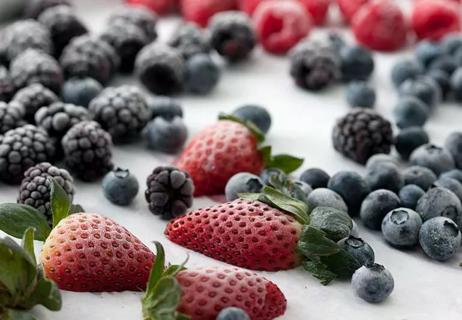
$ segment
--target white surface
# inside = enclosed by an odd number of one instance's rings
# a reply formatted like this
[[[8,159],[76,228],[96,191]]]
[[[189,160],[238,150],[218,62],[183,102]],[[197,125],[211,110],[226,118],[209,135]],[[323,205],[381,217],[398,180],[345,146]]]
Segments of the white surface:
[[[316,166],[322,167],[332,174],[340,170],[351,169],[363,172],[363,168],[343,158],[332,149],[330,136],[335,119],[348,112],[342,85],[314,95],[296,88],[289,77],[287,59],[269,56],[257,50],[250,61],[234,66],[226,66],[222,80],[214,93],[207,97],[182,96],[186,121],[191,134],[214,122],[219,111],[230,111],[241,104],[254,102],[266,106],[273,114],[273,124],[267,140],[279,152],[286,152],[306,158],[304,168]],[[392,273],[395,279],[395,289],[392,295],[385,303],[377,305],[368,304],[355,296],[348,282],[337,281],[326,287],[301,269],[274,273],[259,272],[264,276],[278,284],[288,299],[288,311],[281,319],[298,320],[302,319],[319,320],[350,319],[361,320],[379,319],[394,320],[460,319],[462,312],[462,269],[457,265],[462,259],[461,250],[455,258],[444,264],[428,260],[420,251],[399,251],[388,246],[381,237],[379,232],[370,232],[361,227],[361,235],[375,250],[377,262],[384,264]],[[143,144],[129,146],[115,147],[114,160],[117,165],[129,168],[139,179],[142,189],[132,207],[124,208],[113,206],[103,197],[99,184],[77,183],[76,203],[82,204],[87,211],[107,215],[125,226],[153,249],[152,240],[161,241],[165,246],[168,260],[174,263],[182,262],[185,257],[186,250],[168,241],[162,234],[166,223],[149,213],[143,195],[145,179],[156,165],[169,163],[173,158],[145,150]],[[53,313],[38,307],[35,311],[39,319],[60,320],[124,320],[141,319],[140,293],[95,294],[63,292],[64,305],[61,312]],[[377,55],[377,66],[373,81],[378,90],[378,110],[389,118],[396,98],[389,80],[389,70],[392,62],[399,55]],[[462,114],[460,106],[448,104],[439,107],[427,127],[433,142],[442,143],[449,132],[461,129],[460,121]],[[80,0],[75,2],[78,12],[96,32],[104,26],[104,17],[119,5],[115,0]],[[188,250],[190,257],[188,267],[225,264]],[[17,188],[0,185],[0,201],[15,201]],[[161,32],[164,37],[176,22],[171,20],[161,23]],[[211,199],[196,199],[195,208],[211,204]]]

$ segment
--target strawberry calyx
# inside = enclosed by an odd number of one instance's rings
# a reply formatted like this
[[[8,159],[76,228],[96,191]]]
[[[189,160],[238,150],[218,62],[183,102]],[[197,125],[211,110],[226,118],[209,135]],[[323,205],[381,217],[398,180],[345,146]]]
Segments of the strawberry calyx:
[[[260,144],[261,143],[265,140],[265,134],[251,121],[242,119],[232,115],[223,113],[220,113],[218,117],[219,120],[225,120],[234,122],[238,123],[242,125],[252,132],[252,133]]]

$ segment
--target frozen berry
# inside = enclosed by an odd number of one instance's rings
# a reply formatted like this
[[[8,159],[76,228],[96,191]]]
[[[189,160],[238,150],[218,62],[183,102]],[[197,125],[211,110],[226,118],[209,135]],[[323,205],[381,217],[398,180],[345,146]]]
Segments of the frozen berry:
[[[426,255],[435,260],[442,261],[446,261],[456,254],[460,247],[461,243],[461,233],[456,224],[449,219],[442,217],[436,217],[425,222],[420,229],[419,238],[419,242]]]
[[[347,205],[350,215],[358,214],[363,200],[369,193],[370,191],[369,187],[366,182],[358,173],[350,171],[340,171],[331,177],[328,184],[328,188],[336,192],[341,195]]]
[[[409,79],[415,79],[424,74],[424,68],[420,64],[420,63],[414,60],[410,59],[402,59],[395,63],[392,68],[391,74],[391,78],[394,85],[398,88],[404,82]]]
[[[210,37],[208,31],[201,28],[197,25],[193,23],[189,23],[185,22],[178,26],[169,40],[168,44],[173,47],[180,51],[180,52],[186,60],[196,54],[203,53],[205,54],[211,52]]]
[[[176,9],[178,1],[176,0],[125,0],[127,3],[136,7],[143,6],[160,15],[164,15],[172,12]]]
[[[232,115],[242,120],[246,121],[250,121],[254,123],[262,132],[266,134],[269,130],[272,122],[270,113],[263,107],[256,105],[246,105],[241,107],[240,107],[233,111]]]
[[[25,118],[30,122],[34,122],[34,116],[37,110],[43,107],[49,106],[51,104],[60,100],[52,91],[40,84],[36,83],[19,90],[14,96],[12,100],[20,103],[24,107],[25,111]]]
[[[451,191],[462,201],[462,185],[459,181],[455,180],[457,179],[440,177],[440,178],[433,183],[433,187],[436,187],[445,188]]]
[[[398,208],[400,205],[400,198],[393,192],[388,190],[381,189],[374,191],[367,196],[362,203],[360,212],[360,216],[361,220],[366,227],[375,230],[379,230],[383,219],[387,213],[394,209]]]
[[[154,41],[157,37],[157,32],[156,28],[157,22],[157,15],[143,6],[124,6],[111,14],[108,21],[108,25],[115,24],[119,24],[126,25],[131,24],[136,26],[141,29],[149,40],[150,41]],[[160,3],[163,0],[153,0]],[[172,0],[165,0],[168,1]]]
[[[415,55],[417,59],[422,65],[426,67],[430,65],[434,60],[442,56],[443,52],[443,49],[440,43],[428,40],[424,40],[419,42],[416,46],[415,51]]]
[[[404,180],[405,185],[413,184],[418,186],[424,190],[424,191],[428,190],[437,179],[437,177],[433,171],[425,167],[419,166],[411,166],[402,171],[402,173]]]
[[[339,8],[341,13],[347,22],[351,22],[356,13],[359,11],[362,6],[366,4],[370,0],[336,0],[336,2]]]
[[[452,156],[455,162],[457,168],[462,169],[462,132],[453,132],[446,138],[445,143],[445,147],[449,152]]]
[[[176,117],[183,118],[183,110],[179,101],[175,99],[169,97],[163,96],[156,96],[147,100],[148,106],[150,110],[151,118],[152,119],[159,117],[163,118],[167,120],[172,120]]]
[[[381,265],[377,264],[363,266],[354,273],[352,279],[352,286],[358,296],[364,300],[371,303],[379,303],[385,300],[392,292],[394,288],[394,280],[390,272]]]
[[[237,5],[237,0],[180,0],[181,11],[183,18],[187,21],[194,22],[203,27],[207,26],[209,19],[219,12],[227,11],[236,9]]]
[[[342,78],[346,81],[359,80],[364,81],[370,78],[375,66],[374,60],[371,52],[366,48],[362,46],[358,45],[352,46],[345,46],[338,52],[340,53],[341,65]]]
[[[260,193],[264,185],[262,180],[257,176],[253,174],[243,172],[235,175],[230,178],[227,183],[225,189],[226,201],[233,201],[239,198],[239,193]]]
[[[419,214],[413,210],[405,208],[399,208],[391,211],[385,216],[381,225],[381,229],[385,240],[393,246],[398,247],[410,247],[415,246],[418,242],[420,229],[422,225],[422,220]]]
[[[442,217],[446,217],[452,220],[457,224],[460,225],[462,217],[462,208],[460,199],[451,191],[445,188],[436,187],[429,190],[424,196],[420,198],[417,204],[416,210],[421,216],[424,221],[426,221],[432,218],[441,216]]]
[[[218,83],[221,75],[221,71],[218,65],[213,60],[211,56],[207,54],[196,54],[188,59],[185,63],[184,85],[186,89],[193,93],[202,95],[210,93],[214,89]]]
[[[428,67],[429,70],[439,70],[443,71],[449,76],[451,76],[458,67],[455,57],[447,55],[442,55],[441,57],[437,58],[433,61],[432,61]]]
[[[462,101],[462,67],[459,67],[452,75],[450,82],[452,91],[454,94],[455,99],[458,101]]]
[[[349,236],[353,227],[352,223],[352,219],[348,216],[347,212],[339,210],[334,208],[328,207],[317,207],[311,212],[310,217],[310,226],[324,232],[326,237],[334,241],[339,241],[344,238]],[[340,223],[332,223],[333,219],[339,221],[343,221]]]
[[[427,133],[423,128],[417,127],[410,127],[399,131],[395,138],[394,144],[397,151],[401,157],[405,160],[409,159],[410,156],[414,150],[423,145],[429,143],[429,137]]]
[[[138,193],[139,187],[138,181],[134,175],[130,173],[130,171],[126,169],[116,168],[105,175],[102,182],[103,193],[108,200],[116,205],[125,206],[129,205],[131,203]]]
[[[260,175],[261,178],[264,184],[267,185],[272,186],[271,180],[272,181],[275,179],[279,180],[283,179],[287,179],[285,173],[281,170],[277,168],[265,168]]]
[[[100,83],[95,80],[91,78],[72,78],[64,82],[62,93],[62,98],[64,102],[74,104],[79,106],[88,107],[89,103],[102,91],[102,87]]]
[[[146,126],[146,136],[149,148],[162,152],[170,154],[175,154],[181,150],[187,138],[187,129],[181,117],[174,117],[172,120],[161,117],[157,117]]]
[[[396,193],[400,190],[404,183],[403,178],[397,166],[393,164],[389,163],[381,163],[381,164],[368,168],[365,179],[369,186],[371,190],[383,189],[390,190]]]
[[[360,238],[350,235],[350,236],[339,241],[338,244],[340,247],[350,254],[362,265],[368,265],[374,263],[375,255],[373,250],[370,245]]]
[[[410,96],[415,97],[425,103],[429,110],[431,110],[438,105],[441,100],[442,96],[441,92],[439,87],[433,79],[428,77],[420,77],[416,79],[409,79],[405,81],[400,85],[399,90],[400,96]]]
[[[397,104],[394,108],[393,113],[396,123],[399,128],[422,127],[426,122],[429,116],[429,110],[427,106],[420,100],[412,96],[404,96],[399,99]]]
[[[442,47],[444,52],[450,55],[452,55],[456,53],[461,47],[462,49],[462,36],[459,32],[455,32],[448,35],[443,38],[441,42]]]
[[[348,85],[346,92],[346,99],[348,103],[351,107],[373,108],[376,100],[376,94],[374,88],[369,85],[368,83],[364,82],[353,82]]]
[[[402,207],[411,209],[415,210],[419,199],[425,194],[424,190],[418,186],[413,184],[408,184],[410,185],[406,185],[399,191],[399,195]]]
[[[221,310],[216,319],[217,320],[250,320],[250,318],[248,314],[243,310],[239,308],[233,307],[228,307]]]
[[[26,6],[24,10],[24,15],[29,18],[35,18],[39,17],[40,14],[49,8],[56,6],[58,6],[65,5],[70,6],[71,4],[69,0],[30,0],[26,2]]]
[[[0,65],[0,101],[9,101],[13,96],[16,90],[15,86],[10,76],[8,69]]]
[[[439,179],[445,178],[449,178],[454,179],[462,183],[462,170],[458,169],[455,169],[448,171],[440,175]]]
[[[317,188],[310,193],[307,198],[307,202],[311,210],[320,207],[331,207],[341,211],[348,212],[348,208],[345,202],[341,196],[336,192],[326,188]]]
[[[317,168],[311,168],[306,170],[301,174],[300,179],[302,181],[306,183],[312,187],[313,189],[322,188],[326,188],[330,178],[329,174],[324,171],[324,170]]]
[[[0,101],[0,135],[5,133],[10,130],[21,126],[25,124],[24,118],[25,110],[23,105],[16,101],[12,101],[8,103]]]
[[[455,168],[454,160],[450,152],[446,149],[437,146],[432,144],[425,144],[418,148],[411,154],[410,159],[410,163],[413,165],[418,165],[426,167],[432,170],[437,175]]]
[[[331,2],[330,0],[300,0],[300,1],[312,18],[314,23],[317,25],[323,25],[325,22],[328,15],[329,9]]]
[[[443,70],[437,69],[432,69],[434,70],[429,70],[426,75],[435,81],[438,85],[440,89],[442,96],[443,99],[446,99],[452,89],[451,86],[451,79],[449,75],[445,72]]]
[[[399,166],[399,162],[397,158],[393,155],[389,154],[376,154],[369,158],[369,159],[366,164],[366,167],[368,170],[373,168],[374,167],[386,163],[384,164],[389,164],[394,165],[398,167]]]

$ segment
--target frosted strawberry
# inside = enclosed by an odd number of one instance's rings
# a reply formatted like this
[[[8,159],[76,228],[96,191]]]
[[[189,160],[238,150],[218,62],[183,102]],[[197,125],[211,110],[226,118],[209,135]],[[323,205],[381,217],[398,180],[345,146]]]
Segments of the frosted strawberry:
[[[204,27],[207,26],[209,19],[214,15],[219,12],[237,9],[237,0],[180,0],[181,13],[184,19],[188,21],[194,22],[199,25]]]

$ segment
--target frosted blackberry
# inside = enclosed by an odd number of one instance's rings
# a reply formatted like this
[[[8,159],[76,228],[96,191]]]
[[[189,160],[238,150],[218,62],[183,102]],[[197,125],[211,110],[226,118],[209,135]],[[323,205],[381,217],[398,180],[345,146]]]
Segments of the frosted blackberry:
[[[109,132],[115,141],[120,142],[130,140],[138,135],[150,119],[150,112],[145,98],[138,88],[134,86],[125,85],[118,87],[110,87],[103,90],[101,94],[91,101],[89,108],[94,120],[100,123],[103,128]]]
[[[103,40],[91,37],[91,36],[84,35],[73,39],[70,43],[64,50],[61,56],[60,60],[64,73],[67,78],[74,77],[88,77],[93,78],[103,84],[108,82],[113,74],[117,70],[119,63],[119,58],[113,47]]]
[[[135,70],[141,82],[152,92],[158,94],[172,94],[181,90],[183,85],[184,67],[184,61],[179,51],[174,48],[158,43],[152,43],[141,50],[137,57],[135,64]]]
[[[204,30],[195,24],[193,23],[185,22],[180,25],[175,31],[169,41],[168,44],[173,47],[178,49],[185,59],[187,59],[198,53],[208,53],[211,51],[210,40],[209,34]]]
[[[173,167],[157,167],[147,179],[147,189],[145,193],[145,197],[149,205],[150,211],[155,215],[159,215],[164,219],[168,220],[183,214],[192,206],[193,200],[194,185],[192,180],[187,172],[181,171]]]
[[[361,164],[365,164],[370,157],[375,154],[382,153],[389,154],[393,143],[393,135],[391,123],[374,111],[366,109],[355,109],[339,120],[334,128],[332,137],[335,150],[347,157]]]
[[[4,67],[0,65],[0,101],[9,101],[12,97],[13,96],[16,89],[11,78],[8,70]]]
[[[39,83],[55,92],[60,92],[64,80],[61,68],[57,61],[51,56],[42,52],[33,49],[29,49],[16,57],[12,62],[10,66],[10,72],[13,82],[17,88],[22,88],[35,83]]]
[[[64,153],[64,160],[66,165],[75,176],[84,181],[93,181],[103,176],[113,168],[111,147],[112,149],[112,143],[110,134],[103,130],[97,122],[93,121],[82,121],[71,128],[62,139],[62,146]]]
[[[32,84],[20,90],[14,95],[12,100],[18,102],[24,106],[25,112],[25,118],[30,122],[34,122],[34,116],[37,110],[42,107],[48,106],[53,103],[59,101],[59,99],[54,92],[40,84]]]
[[[33,18],[37,18],[41,13],[47,9],[55,6],[64,5],[70,6],[71,5],[69,0],[30,0],[26,2],[27,4],[24,13],[26,17]]]
[[[49,29],[54,47],[55,56],[59,57],[63,50],[73,38],[87,33],[88,29],[80,19],[75,14],[72,8],[66,5],[58,5],[44,11],[38,18],[39,22],[41,23]]]
[[[53,160],[55,155],[55,148],[47,133],[44,130],[32,125],[25,125],[9,131],[0,137],[0,179],[9,184],[19,184],[25,171],[36,164],[39,163]]]
[[[109,19],[108,25],[115,23],[119,23],[127,25],[130,24],[135,25],[141,29],[145,34],[150,42],[156,39],[157,35],[156,26],[158,18],[156,14],[148,9],[142,6],[126,6],[120,9],[119,9],[112,14]]]
[[[47,217],[49,224],[52,220],[52,215],[50,205],[51,179],[54,179],[64,190],[71,200],[74,194],[74,190],[73,179],[67,170],[59,168],[47,162],[42,162],[28,169],[24,174],[19,191],[17,202],[31,206],[35,208]]]
[[[335,51],[332,46],[316,41],[303,41],[296,46],[292,51],[290,55],[291,66],[290,67],[290,73],[296,84],[301,87],[306,89],[315,91],[323,89],[339,79],[341,74],[340,65],[340,61]]]
[[[16,128],[25,124],[25,121],[23,120],[24,112],[24,107],[20,103],[13,101],[9,103],[4,102],[0,101],[0,134],[3,134],[12,129]]]

